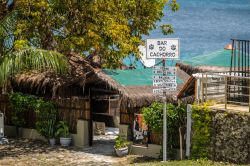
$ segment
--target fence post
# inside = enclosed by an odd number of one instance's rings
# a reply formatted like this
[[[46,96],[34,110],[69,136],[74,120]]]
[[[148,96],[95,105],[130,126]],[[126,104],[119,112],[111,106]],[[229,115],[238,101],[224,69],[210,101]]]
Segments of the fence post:
[[[201,94],[200,96],[201,90],[201,79],[199,78],[197,78],[196,85],[196,97],[198,104],[200,103],[201,99]]]
[[[203,76],[203,72],[202,74],[201,83],[200,81],[201,85],[200,83],[201,87],[201,103],[205,102],[204,101],[204,87]]]
[[[191,140],[191,128],[192,124],[191,126],[192,121],[191,117],[192,113],[192,107],[189,103],[187,106],[187,121],[186,136],[186,157],[189,158],[190,158],[190,154]]]
[[[227,80],[227,76],[224,76],[225,86],[225,109],[227,109],[227,83],[228,85]]]
[[[206,72],[206,85],[205,94],[206,92],[205,100],[207,101],[208,100],[207,97],[207,93],[208,89],[207,91],[208,86],[207,88],[208,84],[208,81],[207,74]]]

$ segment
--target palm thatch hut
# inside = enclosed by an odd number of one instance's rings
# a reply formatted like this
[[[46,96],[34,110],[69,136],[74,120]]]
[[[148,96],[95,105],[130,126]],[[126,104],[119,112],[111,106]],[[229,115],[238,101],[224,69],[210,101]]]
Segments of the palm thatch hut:
[[[134,113],[139,113],[141,108],[150,104],[155,101],[162,101],[162,98],[157,95],[153,93],[152,78],[152,69],[136,69],[132,70],[99,70],[95,75],[99,80],[95,85],[96,88],[98,86],[102,88],[100,89],[94,88],[93,87],[92,91],[102,91],[105,87],[110,89],[115,90],[116,93],[120,95],[119,102],[120,100],[120,122],[123,124],[129,124],[133,121]],[[191,77],[183,71],[179,69],[177,71],[177,91],[167,93],[167,98],[169,102],[176,102],[177,104],[179,94],[186,83]]]
[[[45,72],[38,72],[34,71],[29,73],[25,73],[17,75],[16,77],[12,79],[12,87],[14,90],[46,97],[55,98],[63,98],[73,96],[88,96],[90,91],[93,92],[100,92],[114,95],[119,94],[122,99],[123,105],[127,105],[131,107],[141,107],[149,104],[156,100],[162,99],[158,97],[152,91],[153,87],[151,86],[152,82],[152,69],[145,69],[123,70],[103,70],[99,68],[95,68],[87,61],[84,58],[77,54],[72,53],[68,55],[70,67],[70,71],[65,75],[59,76],[54,73],[49,71]],[[177,91],[169,93],[168,94],[170,100],[175,100],[181,90],[183,86],[190,77],[183,70],[177,69],[178,82]]]
[[[54,73],[49,71],[45,72],[40,72],[32,71],[34,72],[20,74],[12,79],[12,86],[13,90],[25,93],[32,94],[55,100],[59,99],[62,101],[59,105],[64,106],[63,111],[72,111],[72,109],[82,109],[80,100],[77,100],[78,104],[74,102],[77,98],[81,98],[85,100],[89,101],[90,113],[84,117],[90,121],[100,121],[104,122],[109,126],[116,126],[120,124],[131,124],[134,119],[134,113],[138,113],[142,107],[150,105],[153,101],[160,101],[163,99],[153,93],[152,78],[152,69],[113,70],[103,69],[97,67],[93,67],[88,61],[78,54],[71,53],[67,55],[70,66],[70,69],[68,73],[64,75],[57,75]],[[172,102],[177,102],[182,96],[186,102],[191,99],[184,98],[191,95],[178,95],[184,91],[182,91],[183,87],[190,81],[191,77],[181,69],[177,69],[177,91],[167,93],[167,99]],[[69,98],[69,102],[65,101]]]

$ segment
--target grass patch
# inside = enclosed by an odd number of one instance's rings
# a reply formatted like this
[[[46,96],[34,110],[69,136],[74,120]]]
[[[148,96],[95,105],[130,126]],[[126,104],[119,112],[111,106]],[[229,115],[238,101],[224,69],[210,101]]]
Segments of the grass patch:
[[[197,159],[199,160],[183,160],[179,161],[173,160],[165,162],[158,161],[154,161],[142,160],[135,159],[134,162],[131,162],[131,165],[142,166],[234,166],[238,164],[234,164],[225,162],[216,162],[209,160]]]

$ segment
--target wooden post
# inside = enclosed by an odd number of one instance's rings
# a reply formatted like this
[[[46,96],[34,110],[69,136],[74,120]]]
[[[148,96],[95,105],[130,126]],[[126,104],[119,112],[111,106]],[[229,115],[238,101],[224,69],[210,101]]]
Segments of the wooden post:
[[[182,136],[182,129],[183,128],[179,127],[179,137],[180,141],[179,139],[180,143],[180,160],[183,160],[183,149]]]
[[[111,114],[110,109],[111,105],[110,107],[110,95],[108,99],[109,105],[108,103],[109,107],[108,105],[109,116]]]
[[[224,77],[225,83],[225,109],[227,109],[227,76]]]
[[[203,74],[202,72],[202,77],[200,82],[201,90],[201,103],[205,102],[204,101],[204,89],[203,78]]]
[[[208,81],[207,76],[207,72],[206,75],[206,87],[205,91],[206,95],[205,94],[205,99],[207,102],[207,90],[208,92],[207,87]]]
[[[189,160],[190,156],[191,140],[191,136],[192,120],[192,116],[191,118],[192,112],[192,107],[189,103],[187,106],[187,122],[186,137],[186,156]]]

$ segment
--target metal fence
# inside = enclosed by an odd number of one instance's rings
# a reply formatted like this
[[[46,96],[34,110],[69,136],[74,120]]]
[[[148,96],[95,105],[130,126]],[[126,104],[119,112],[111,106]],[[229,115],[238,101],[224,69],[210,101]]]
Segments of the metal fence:
[[[233,75],[238,75],[240,74],[241,76],[248,77],[250,76],[250,41],[248,40],[246,40],[232,39],[231,57],[230,66],[230,74]]]
[[[218,73],[202,73],[202,75],[198,82],[198,88],[199,86],[198,93],[199,99],[203,101],[208,100],[212,100],[223,101],[225,104],[225,108],[227,108],[227,104],[235,104],[239,105],[248,106],[250,112],[250,89],[249,91],[250,85],[250,40],[246,40],[232,39],[231,55],[230,62],[230,68],[228,72]]]
[[[210,100],[214,100],[225,104],[225,109],[227,109],[227,105],[230,104],[234,104],[244,106],[248,106],[250,112],[250,77],[241,76],[241,74],[239,73],[225,72],[223,73],[201,73],[201,76],[199,80],[200,88],[197,93],[199,93],[198,95],[198,99],[202,102]]]

